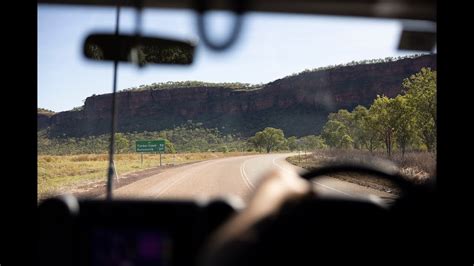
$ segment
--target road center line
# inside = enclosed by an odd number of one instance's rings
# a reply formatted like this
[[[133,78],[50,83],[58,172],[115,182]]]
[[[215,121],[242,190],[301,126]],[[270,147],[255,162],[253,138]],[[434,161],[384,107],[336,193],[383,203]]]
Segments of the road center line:
[[[188,170],[188,173],[185,173],[176,178],[165,186],[165,187],[160,190],[156,196],[157,197],[161,196],[164,193],[168,190],[173,186],[179,183],[189,176],[194,173],[194,171],[190,171],[191,169]],[[213,164],[214,164],[218,161],[211,161],[213,162],[208,162],[198,167],[199,170],[205,167],[206,166]],[[196,170],[198,169],[193,169]]]
[[[350,194],[334,188],[323,184],[315,181],[312,181],[312,183],[313,183],[326,188],[337,192],[348,196],[350,197],[354,197],[354,196]]]
[[[255,188],[254,186],[249,179],[247,173],[246,175],[245,166],[246,162],[251,159],[246,159],[248,160],[244,160],[244,161],[240,166],[240,168],[241,176],[244,182],[250,190],[253,190]]]

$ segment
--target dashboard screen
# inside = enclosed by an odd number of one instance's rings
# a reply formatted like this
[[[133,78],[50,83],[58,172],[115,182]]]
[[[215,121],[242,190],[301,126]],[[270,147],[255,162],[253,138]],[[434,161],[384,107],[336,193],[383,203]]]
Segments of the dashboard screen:
[[[123,228],[117,229],[96,228],[92,233],[91,238],[92,243],[90,252],[91,266],[145,266],[151,265],[156,266],[162,266],[171,265],[172,245],[171,237],[165,233],[151,230],[150,231],[142,230],[127,229]]]

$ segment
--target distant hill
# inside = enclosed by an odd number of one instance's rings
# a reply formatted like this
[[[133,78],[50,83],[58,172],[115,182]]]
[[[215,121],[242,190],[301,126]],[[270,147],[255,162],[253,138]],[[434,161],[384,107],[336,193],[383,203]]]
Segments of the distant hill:
[[[225,133],[235,133],[248,136],[268,126],[282,128],[287,136],[300,136],[319,133],[330,112],[343,108],[351,109],[359,104],[368,106],[378,94],[393,97],[400,93],[402,81],[425,66],[436,70],[436,54],[432,54],[403,59],[354,62],[344,66],[340,65],[304,71],[266,84],[255,85],[236,83],[209,83],[193,81],[145,85],[119,92],[117,96],[118,110],[118,131],[123,132],[164,130],[190,121],[203,123],[204,127],[217,128]],[[52,137],[62,136],[79,137],[109,133],[110,122],[111,94],[89,96],[82,107],[74,110],[50,114],[38,111],[38,129],[48,128],[48,134]]]

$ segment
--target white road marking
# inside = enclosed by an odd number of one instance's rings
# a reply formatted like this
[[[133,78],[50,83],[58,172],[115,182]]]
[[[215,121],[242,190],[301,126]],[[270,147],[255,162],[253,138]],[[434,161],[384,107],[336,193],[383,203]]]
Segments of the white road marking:
[[[328,189],[330,189],[339,193],[346,195],[350,197],[354,197],[354,196],[350,194],[339,190],[329,186],[323,184],[315,181],[312,181],[312,183],[319,185]]]
[[[254,186],[249,179],[246,173],[245,169],[245,165],[246,163],[249,159],[245,160],[244,161],[240,166],[240,168],[241,176],[244,182],[250,190],[253,190],[255,188]]]
[[[159,191],[159,193],[155,196],[158,197],[160,196],[168,190],[173,186],[179,183],[189,176],[195,172],[193,171],[188,170],[188,173],[186,173],[176,178],[171,182]],[[203,164],[203,165],[198,167],[198,169],[204,168],[206,166],[217,163],[219,161],[213,161]]]
[[[187,173],[183,174],[167,184],[160,190],[156,196],[159,197],[167,191],[172,187],[179,183],[181,183],[184,179],[188,177],[194,173],[198,169],[194,169],[195,171],[188,171]],[[254,184],[250,180],[245,169],[246,163],[250,160],[255,158],[245,160],[240,166],[240,170],[241,176],[244,182],[249,189],[252,190],[255,188]],[[345,195],[347,196],[354,197],[353,195],[326,185],[312,180],[313,183],[323,187]],[[278,157],[272,159],[273,165],[287,172],[291,172],[285,168],[280,165],[275,161]],[[197,168],[201,169],[212,164],[218,163],[220,160],[215,160],[217,161],[208,162]]]

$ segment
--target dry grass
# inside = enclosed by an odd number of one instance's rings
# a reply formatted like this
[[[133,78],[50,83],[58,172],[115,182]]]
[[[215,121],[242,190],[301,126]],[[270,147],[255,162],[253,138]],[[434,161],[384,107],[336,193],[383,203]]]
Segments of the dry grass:
[[[431,177],[436,176],[436,155],[426,152],[411,152],[407,153],[403,156],[397,153],[389,157],[382,152],[378,152],[372,153],[364,151],[354,150],[318,150],[310,154],[299,157],[295,156],[288,158],[289,162],[309,170],[310,169],[333,163],[338,161],[363,162],[368,162],[381,159],[386,159],[391,161],[401,169],[402,174],[415,183],[422,183],[426,181]],[[387,190],[397,190],[392,183],[381,178],[367,177],[350,173],[342,175],[338,175],[332,176],[337,178],[378,189]]]
[[[81,186],[105,180],[108,162],[108,154],[84,154],[80,155],[72,155],[60,156],[38,155],[38,199],[40,200],[46,197],[57,195]],[[141,154],[119,154],[115,156],[115,162],[117,170],[119,176],[126,173],[138,171],[159,166],[160,165],[159,154],[143,154],[143,166],[141,163]],[[162,155],[162,165],[168,166],[218,158],[244,155],[240,152],[216,153],[208,152],[206,153],[192,153],[170,154]]]
[[[311,156],[313,161],[320,163],[330,163],[339,160],[359,161],[364,162],[381,159],[385,159],[393,162],[405,173],[409,176],[416,179],[421,179],[436,175],[436,158],[433,153],[425,152],[408,152],[403,155],[401,153],[397,153],[389,157],[383,152],[377,152],[371,153],[367,151],[353,150],[320,150],[313,152]]]

